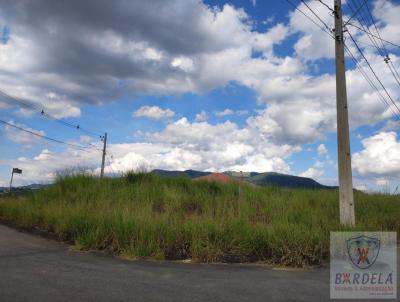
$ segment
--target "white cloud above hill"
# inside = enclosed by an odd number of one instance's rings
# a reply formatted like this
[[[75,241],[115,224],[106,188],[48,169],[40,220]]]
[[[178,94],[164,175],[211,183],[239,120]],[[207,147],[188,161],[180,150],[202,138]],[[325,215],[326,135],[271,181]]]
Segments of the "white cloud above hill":
[[[299,176],[304,177],[315,179],[318,179],[321,175],[322,177],[323,173],[322,171],[315,168],[316,167],[312,167],[299,174]]]
[[[168,109],[163,109],[157,106],[143,106],[136,110],[133,114],[134,117],[144,117],[157,120],[159,119],[172,118],[175,114],[175,112],[167,108]]]
[[[191,169],[214,171],[238,170],[247,171],[274,171],[286,173],[290,173],[290,168],[286,161],[289,156],[301,150],[300,146],[282,145],[274,144],[250,125],[242,128],[229,121],[219,124],[213,125],[206,122],[189,122],[186,117],[173,122],[169,123],[165,129],[159,132],[144,134],[145,143],[109,144],[107,150],[114,158],[107,158],[106,173],[124,172],[144,167],[151,169],[157,168],[178,170]],[[97,171],[101,160],[101,152],[94,150],[87,152],[78,151],[70,149],[57,153],[46,150],[30,159],[22,158],[16,160],[4,161],[3,164],[18,166],[26,171],[19,181],[50,181],[54,179],[55,172],[62,171],[77,167]]]

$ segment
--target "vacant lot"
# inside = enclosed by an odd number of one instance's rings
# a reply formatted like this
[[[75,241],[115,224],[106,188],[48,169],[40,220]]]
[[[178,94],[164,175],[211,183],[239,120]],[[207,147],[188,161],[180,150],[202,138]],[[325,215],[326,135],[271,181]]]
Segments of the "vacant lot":
[[[132,258],[181,259],[209,262],[217,261],[238,262],[263,261],[298,266],[323,263],[329,256],[329,231],[350,229],[339,226],[338,193],[334,191],[313,191],[270,188],[257,188],[236,184],[223,184],[179,178],[162,178],[153,174],[139,173],[128,173],[124,178],[102,179],[85,175],[70,176],[59,179],[54,185],[27,196],[0,198],[0,217],[21,226],[38,228],[54,233],[62,239],[72,241],[79,249],[97,249]],[[400,200],[399,196],[372,195],[356,192],[357,230],[370,231],[388,230],[400,232]]]

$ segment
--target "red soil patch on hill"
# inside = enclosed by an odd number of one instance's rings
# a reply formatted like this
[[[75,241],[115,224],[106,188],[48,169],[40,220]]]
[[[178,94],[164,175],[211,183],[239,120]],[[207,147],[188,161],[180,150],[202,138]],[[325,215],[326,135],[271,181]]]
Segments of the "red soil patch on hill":
[[[248,185],[254,187],[255,187],[255,185],[245,181],[237,179],[233,177],[226,175],[222,173],[213,173],[208,175],[196,178],[194,179],[197,180],[213,181],[226,184],[231,183],[238,183]]]

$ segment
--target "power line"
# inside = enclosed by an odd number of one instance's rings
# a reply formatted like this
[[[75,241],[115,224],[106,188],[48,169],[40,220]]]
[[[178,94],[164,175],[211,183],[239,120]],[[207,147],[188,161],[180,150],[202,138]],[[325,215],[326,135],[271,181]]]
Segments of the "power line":
[[[359,17],[357,14],[357,19],[359,23],[364,30],[370,34],[371,34],[371,32],[367,23],[368,23],[364,17],[364,15],[363,14],[359,14]],[[367,36],[373,45],[378,51],[383,57],[384,55],[378,44],[374,38],[369,35],[367,35]],[[355,12],[355,8],[354,10],[349,0],[348,2],[348,6],[353,13]],[[359,5],[359,3],[354,0],[355,4],[354,4],[356,8],[357,4]],[[365,23],[365,27],[363,23],[363,21]]]
[[[395,117],[396,115],[399,120],[400,120],[400,115],[395,112],[390,104],[385,98],[382,94],[382,93],[373,82],[369,77],[368,75],[363,69],[349,48],[345,44],[345,49],[355,64],[356,67],[368,83],[372,89],[376,90],[380,99],[392,112]]]
[[[112,166],[113,155],[111,155],[108,153],[106,153],[107,159],[110,169],[111,169],[114,176],[117,176],[117,174]]]
[[[390,109],[394,114],[400,118],[396,112],[394,112],[392,107],[389,102],[385,99],[380,91],[363,70],[359,66],[357,61],[350,51],[346,45],[345,44],[345,48],[351,55],[356,64],[356,66],[360,71],[371,87],[377,91],[380,96],[381,100],[387,105],[388,105]],[[300,9],[292,2],[290,0],[286,0],[287,2],[306,17],[319,28],[330,35],[330,36],[334,38],[331,32],[327,32],[326,28],[322,27],[314,20]],[[361,51],[362,55],[378,81],[381,85],[383,89],[386,93],[391,101],[399,111],[400,112],[399,108],[393,100],[388,92],[372,68],[368,61],[363,54],[360,48],[356,45],[359,51]],[[315,12],[308,6],[307,6],[314,14],[315,16]],[[351,23],[349,23],[349,25],[354,25]],[[349,31],[349,35],[351,35]],[[355,42],[353,38],[353,42]],[[302,1],[304,4],[303,0]]]
[[[388,55],[385,59],[385,61],[389,68],[396,81],[399,86],[400,86],[400,77],[396,69],[395,68],[394,64],[392,63],[389,56]]]
[[[372,43],[368,43],[361,41],[359,41],[357,42],[365,48],[367,47],[376,49],[376,45],[370,44]]]
[[[354,16],[355,17],[364,6],[365,5],[367,4],[368,0],[364,0],[364,1],[352,15],[344,24],[343,26],[345,27],[351,20]]]
[[[397,109],[399,112],[400,114],[400,109],[397,105],[395,101],[394,101],[384,85],[383,84],[375,72],[368,60],[365,56],[363,52],[349,31],[348,33],[351,39],[355,45],[357,49],[367,64],[374,76],[381,86],[389,98],[392,103]]]
[[[391,73],[398,85],[400,86],[400,77],[394,65],[390,60],[389,53],[386,48],[382,40],[377,26],[368,4],[364,6],[367,12],[367,16],[368,17],[364,18],[363,14],[360,14],[361,20],[357,17],[361,27],[369,33],[368,37],[371,41],[378,52],[383,58]],[[368,23],[366,19],[370,19],[368,21],[373,24],[378,38],[374,38],[370,29]],[[349,0],[348,7],[354,12]],[[353,0],[355,4],[361,6],[357,0]],[[381,44],[381,48],[378,44],[377,39]],[[351,33],[348,31],[349,35]],[[365,23],[363,26],[363,22]]]
[[[43,116],[51,120],[53,120],[65,126],[75,129],[79,130],[93,136],[99,136],[101,135],[97,133],[87,129],[83,128],[78,124],[73,124],[58,118],[46,112],[45,111],[44,109],[37,106],[23,99],[16,97],[12,96],[1,90],[0,89],[0,94],[4,97],[6,101],[8,100],[12,100],[18,103],[22,106],[31,110],[36,111],[42,115]]]
[[[6,125],[20,130],[35,136],[54,142],[72,147],[79,149],[83,151],[89,152],[88,149],[92,149],[91,148],[84,146],[79,145],[70,143],[56,139],[46,136],[30,130],[24,128],[19,126],[5,121],[0,119],[0,122]]]
[[[353,23],[349,23],[346,25],[349,25],[356,28],[361,31],[362,31],[371,36],[378,39],[395,47],[400,48],[400,45],[394,43],[379,37],[371,33],[370,33],[366,30],[365,30],[362,28],[358,26]]]
[[[370,20],[371,20],[377,34],[379,38],[378,40],[381,42],[382,47],[387,57],[388,55],[388,53],[386,48],[381,39],[381,37],[379,31],[377,27],[373,16],[368,5],[366,5],[367,11],[367,16],[369,16]],[[369,32],[371,32],[368,27]],[[376,44],[378,44],[377,42]],[[367,24],[366,25],[367,27]]]
[[[314,16],[316,16],[319,21],[324,25],[328,32],[331,32],[331,28],[326,24],[326,22],[321,19],[307,3],[303,0],[300,1],[312,12]]]
[[[384,61],[388,67],[398,85],[400,86],[400,76],[397,71],[394,65],[390,60],[389,53],[386,48],[382,40],[374,19],[368,4],[365,5],[367,12],[367,18],[365,19],[363,14],[360,14],[361,20],[357,15],[357,20],[358,20],[363,30],[369,34],[367,36],[377,50],[380,55],[382,56]],[[372,35],[372,33],[368,25],[368,22],[372,23],[378,36],[375,39]],[[348,4],[349,8],[354,12],[351,4],[349,0]],[[353,0],[356,5],[360,5],[358,0]],[[379,46],[377,40],[381,43],[382,47]],[[363,24],[364,21],[365,27]],[[369,19],[367,23],[367,19]]]
[[[315,0],[319,2],[327,8],[332,12],[334,12],[334,10],[327,4],[321,0]]]
[[[388,50],[387,49],[381,39],[378,40],[382,43],[381,44],[384,52],[384,54],[386,57],[384,59],[385,62],[388,66],[392,74],[399,86],[400,86],[400,76],[395,67],[393,63],[390,59]],[[370,18],[377,34],[380,39],[381,37],[381,36],[373,16],[371,11],[368,5],[366,5],[367,11]]]
[[[87,144],[91,146],[95,149],[99,151],[102,151],[102,149],[95,145],[89,142],[86,142]]]
[[[286,0],[294,9],[298,11],[302,14],[310,21],[320,29],[326,33],[333,38],[334,38],[330,30],[328,30],[325,28],[321,26],[314,20],[308,15],[304,12],[290,0]]]

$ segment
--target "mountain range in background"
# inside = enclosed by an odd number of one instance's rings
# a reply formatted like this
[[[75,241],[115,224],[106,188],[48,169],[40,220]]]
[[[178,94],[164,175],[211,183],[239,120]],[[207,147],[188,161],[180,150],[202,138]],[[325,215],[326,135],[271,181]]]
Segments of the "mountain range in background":
[[[155,169],[151,172],[161,176],[176,177],[188,177],[193,179],[200,178],[208,179],[205,177],[211,174],[223,174],[238,180],[247,182],[254,185],[261,186],[270,186],[292,188],[317,189],[337,189],[337,187],[323,185],[310,178],[296,176],[272,172],[259,173],[257,172],[242,172],[228,171],[221,173],[204,172],[192,170],[180,171],[172,171]],[[218,177],[214,177],[217,181]]]
[[[252,184],[250,185],[263,186],[283,187],[290,188],[317,189],[337,189],[337,187],[323,185],[310,178],[296,176],[271,172],[260,173],[256,172],[242,172],[228,171],[221,173],[205,172],[193,170],[175,171],[156,169],[151,172],[160,176],[169,177],[187,177],[193,179],[216,181],[225,183],[229,182],[230,177],[232,181],[245,182]],[[30,184],[30,185],[12,188],[16,192],[35,190],[48,186],[50,184]],[[9,187],[0,187],[0,194],[3,194],[9,191]]]
[[[49,184],[30,184],[30,185],[14,187],[12,188],[13,192],[19,193],[17,192],[19,192],[31,190],[35,190],[43,188],[47,186],[49,186]],[[0,187],[0,194],[8,193],[9,191],[9,187]]]

